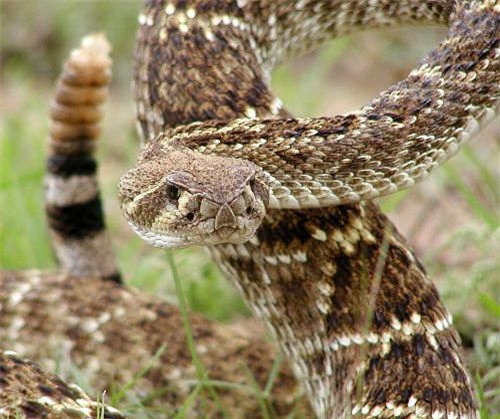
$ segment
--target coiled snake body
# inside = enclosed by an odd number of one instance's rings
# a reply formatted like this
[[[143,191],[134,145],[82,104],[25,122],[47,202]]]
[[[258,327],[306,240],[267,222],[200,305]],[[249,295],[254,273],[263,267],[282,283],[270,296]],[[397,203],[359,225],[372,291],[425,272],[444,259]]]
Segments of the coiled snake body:
[[[415,255],[375,204],[358,202],[411,185],[456,152],[461,144],[497,113],[500,94],[499,5],[494,1],[275,1],[176,1],[150,0],[141,16],[135,82],[139,127],[146,144],[137,166],[122,178],[119,190],[124,212],[132,227],[147,241],[162,248],[204,244],[278,340],[319,417],[477,417],[472,385],[460,359],[459,338],[433,284]],[[271,67],[289,55],[303,51],[322,40],[360,27],[364,28],[404,22],[449,23],[449,36],[403,81],[390,88],[358,111],[330,118],[293,119],[268,88]]]

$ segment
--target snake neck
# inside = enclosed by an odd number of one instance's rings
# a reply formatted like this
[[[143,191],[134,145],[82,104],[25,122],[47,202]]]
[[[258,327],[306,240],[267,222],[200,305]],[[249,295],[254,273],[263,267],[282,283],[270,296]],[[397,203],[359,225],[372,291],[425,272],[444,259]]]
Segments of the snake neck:
[[[475,403],[469,380],[460,358],[459,338],[451,323],[451,316],[440,301],[437,291],[419,262],[390,222],[374,204],[360,206],[342,206],[332,210],[303,210],[291,216],[285,212],[271,211],[255,239],[241,245],[223,245],[211,247],[210,251],[223,272],[233,281],[255,313],[263,319],[293,366],[294,373],[304,385],[318,417],[345,417],[380,413],[406,416],[421,413],[437,418],[444,413],[451,417],[463,415],[474,416]]]

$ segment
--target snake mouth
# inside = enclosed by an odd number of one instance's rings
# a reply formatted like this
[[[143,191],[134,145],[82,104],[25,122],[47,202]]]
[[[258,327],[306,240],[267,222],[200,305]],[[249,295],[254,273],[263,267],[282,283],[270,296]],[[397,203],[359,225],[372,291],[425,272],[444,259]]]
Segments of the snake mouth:
[[[172,248],[178,248],[187,247],[191,245],[192,243],[184,238],[181,237],[171,236],[160,233],[155,232],[147,228],[142,227],[137,225],[131,221],[128,221],[128,223],[136,234],[142,239],[152,246],[165,249]]]
[[[168,235],[163,232],[158,232],[148,228],[140,226],[129,220],[128,223],[137,235],[146,242],[154,247],[166,249],[173,248],[182,248],[199,245],[214,245],[226,243],[231,243],[236,244],[243,243],[251,239],[256,232],[250,228],[240,228],[222,227],[206,234],[197,234],[189,237],[183,236]]]

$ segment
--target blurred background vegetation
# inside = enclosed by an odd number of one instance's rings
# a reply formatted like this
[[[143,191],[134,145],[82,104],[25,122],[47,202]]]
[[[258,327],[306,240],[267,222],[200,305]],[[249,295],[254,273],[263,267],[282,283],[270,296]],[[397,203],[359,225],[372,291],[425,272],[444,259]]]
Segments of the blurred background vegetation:
[[[134,162],[138,147],[134,125],[134,108],[130,86],[133,68],[133,51],[137,15],[141,6],[141,0],[78,1],[58,0],[0,0],[0,110],[0,267],[12,269],[55,267],[43,214],[42,183],[48,120],[48,103],[63,59],[86,33],[104,31],[113,45],[114,77],[110,100],[106,106],[103,139],[99,150],[100,174],[108,221],[121,267],[127,282],[171,302],[176,301],[173,283],[164,253],[146,246],[130,232],[121,216],[116,199],[116,187],[119,177]],[[458,155],[423,184],[380,201],[382,207],[390,213],[397,226],[409,239],[424,262],[454,317],[467,349],[467,358],[476,380],[482,401],[483,418],[500,414],[500,294],[499,164],[500,124],[496,121]],[[405,28],[358,34],[330,42],[319,50],[281,66],[274,73],[273,86],[289,109],[299,116],[330,115],[355,109],[405,75],[416,63],[445,33],[440,28]],[[249,316],[249,311],[201,249],[185,249],[174,254],[191,308],[215,320],[227,322]]]

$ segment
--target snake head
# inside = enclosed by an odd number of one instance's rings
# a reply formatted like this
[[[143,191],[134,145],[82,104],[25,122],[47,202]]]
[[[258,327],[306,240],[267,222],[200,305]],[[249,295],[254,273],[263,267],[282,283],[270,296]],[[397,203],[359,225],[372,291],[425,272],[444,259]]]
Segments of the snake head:
[[[269,189],[259,177],[259,167],[248,161],[240,159],[201,154],[181,146],[173,146],[152,140],[139,155],[138,164],[121,178],[119,186],[119,197],[126,219],[134,230],[140,237],[153,246],[165,248],[226,243],[241,243],[247,241],[254,235],[264,216],[269,198]]]

